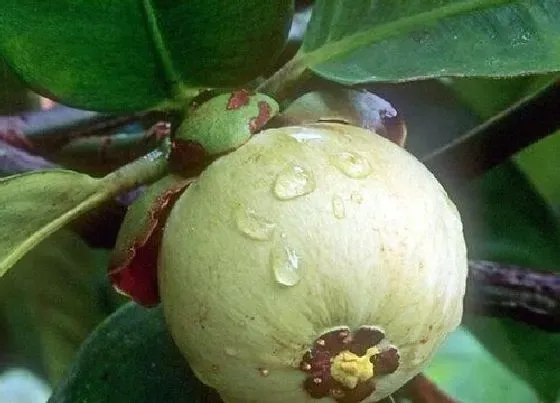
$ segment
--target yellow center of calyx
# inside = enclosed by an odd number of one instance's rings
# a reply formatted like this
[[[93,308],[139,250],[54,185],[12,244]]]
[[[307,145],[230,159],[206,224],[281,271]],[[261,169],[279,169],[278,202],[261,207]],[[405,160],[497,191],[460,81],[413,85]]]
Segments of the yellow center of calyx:
[[[366,381],[374,376],[374,366],[370,359],[381,352],[375,347],[370,347],[363,356],[359,356],[347,350],[343,351],[335,356],[331,364],[331,374],[332,378],[351,390],[360,382]]]

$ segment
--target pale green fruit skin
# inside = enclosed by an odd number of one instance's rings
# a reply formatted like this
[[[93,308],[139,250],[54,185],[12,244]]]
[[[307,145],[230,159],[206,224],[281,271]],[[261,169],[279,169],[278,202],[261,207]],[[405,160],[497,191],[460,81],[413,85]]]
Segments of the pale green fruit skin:
[[[467,270],[466,250],[459,213],[441,186],[429,171],[405,150],[366,130],[338,123],[265,130],[234,152],[217,160],[181,196],[169,216],[161,246],[159,268],[160,290],[165,314],[173,337],[199,378],[219,391],[225,402],[232,403],[287,403],[334,401],[330,398],[312,399],[301,386],[306,375],[297,368],[303,354],[319,336],[333,327],[347,326],[354,330],[363,325],[374,325],[383,329],[389,342],[400,351],[400,365],[395,373],[375,379],[377,390],[362,402],[374,402],[389,395],[420,371],[447,335],[460,323]],[[313,175],[316,187],[313,192],[288,200],[278,200],[273,190],[276,178],[283,169],[295,163]],[[300,258],[301,282],[289,288],[275,281],[270,261],[271,249],[285,246],[292,248]],[[247,207],[276,225],[270,240],[255,240],[243,234],[236,223],[236,214]],[[372,172],[364,178],[351,178],[331,163],[333,154],[351,152],[368,159]],[[344,218],[337,218],[333,211],[333,197],[341,197],[344,203]],[[303,132],[319,138],[299,142],[291,135],[301,136]]]

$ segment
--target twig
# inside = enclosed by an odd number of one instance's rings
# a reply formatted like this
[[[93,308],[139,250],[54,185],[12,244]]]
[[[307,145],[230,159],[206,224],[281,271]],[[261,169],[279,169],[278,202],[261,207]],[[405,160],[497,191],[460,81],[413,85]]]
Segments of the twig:
[[[503,162],[517,152],[560,129],[560,81],[556,81],[534,95],[527,97],[449,144],[422,158],[425,163],[444,185],[460,185],[484,173],[493,167]]]
[[[98,135],[105,135],[109,132],[136,121],[147,120],[155,120],[162,113],[149,111],[123,115],[111,115],[74,109],[62,105],[58,105],[51,109],[26,112],[18,116],[6,117],[0,117],[0,122],[8,122],[11,126],[11,133],[7,133],[5,128],[0,127],[0,133],[9,143],[13,139],[25,140],[25,149],[34,153],[43,154],[45,149],[50,150],[57,149],[74,139],[87,136]],[[17,146],[20,144],[11,144]]]
[[[52,168],[56,167],[55,165],[41,157],[32,155],[1,140],[0,141],[0,176],[4,176],[35,170]]]
[[[440,389],[431,381],[422,374],[420,373],[407,383],[394,394],[398,401],[401,399],[406,399],[414,403],[456,403],[457,401],[453,399]]]
[[[505,317],[551,332],[560,332],[560,274],[556,273],[533,270],[528,268],[486,261],[471,261],[469,263],[469,275],[465,300],[465,308],[468,313],[488,316]]]

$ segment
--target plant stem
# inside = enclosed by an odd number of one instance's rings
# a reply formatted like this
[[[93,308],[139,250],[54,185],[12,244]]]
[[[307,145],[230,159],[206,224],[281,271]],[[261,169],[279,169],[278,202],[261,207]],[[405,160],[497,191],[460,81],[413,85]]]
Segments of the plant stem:
[[[500,317],[506,317],[550,332],[560,332],[560,274],[535,270],[517,266],[487,261],[471,261],[469,263],[469,275],[465,300],[465,310],[470,314]]]
[[[307,69],[304,55],[299,51],[292,59],[270,77],[258,86],[256,90],[258,92],[265,93],[280,103],[289,98],[291,93],[311,76],[311,72]]]
[[[408,382],[394,394],[397,399],[397,402],[405,399],[414,403],[453,403],[457,402],[440,389],[431,381],[421,373],[420,373]]]
[[[560,129],[560,81],[556,81],[535,94],[529,96],[447,145],[422,158],[422,160],[438,178],[445,185],[459,186],[486,172],[495,166],[503,162],[517,152]]]
[[[133,189],[141,185],[149,184],[164,176],[167,171],[167,164],[168,150],[162,147],[154,150],[148,154],[124,166],[109,174],[101,179],[107,186],[106,192],[111,193],[114,197],[120,194]]]

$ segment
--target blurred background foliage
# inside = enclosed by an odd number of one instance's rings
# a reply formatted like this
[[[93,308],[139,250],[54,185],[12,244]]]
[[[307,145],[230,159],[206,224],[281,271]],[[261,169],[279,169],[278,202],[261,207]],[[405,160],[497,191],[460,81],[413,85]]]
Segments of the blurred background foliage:
[[[0,367],[4,372],[18,367],[28,369],[55,388],[66,376],[79,348],[95,327],[127,300],[112,292],[105,275],[110,250],[92,247],[71,230],[61,230],[30,253],[0,283]],[[448,189],[463,215],[471,258],[491,259],[538,268],[560,270],[560,132],[532,145],[504,163],[463,187]],[[426,371],[427,375],[452,396],[462,402],[554,403],[560,401],[560,357],[558,353],[560,335],[545,332],[505,319],[465,317],[463,326],[447,340]],[[428,80],[402,84],[374,84],[365,87],[391,102],[408,123],[408,150],[420,157],[449,142],[490,117],[559,77],[550,74],[507,79],[454,79]],[[40,108],[40,97],[26,88],[0,59],[0,115],[12,115]],[[81,360],[86,364],[71,366],[70,375],[102,365],[118,366],[120,362],[108,363],[109,352]],[[130,332],[129,315],[155,315],[127,307],[114,331]],[[98,335],[87,343],[89,350],[100,343],[109,351],[122,349],[113,338],[112,345],[107,345],[107,339]],[[4,402],[5,383],[12,379],[13,372],[5,372],[0,378],[0,400]],[[140,362],[132,359],[124,364],[122,370],[135,370],[141,377]],[[176,354],[167,341],[154,347],[152,354],[165,350],[167,355]],[[155,392],[162,387],[146,376],[142,387]],[[81,161],[89,157],[79,146],[74,157]],[[184,388],[184,384],[172,377],[168,388]],[[168,371],[181,373],[186,369],[174,363]],[[166,402],[182,401],[172,393]],[[79,354],[85,357],[88,349]]]

